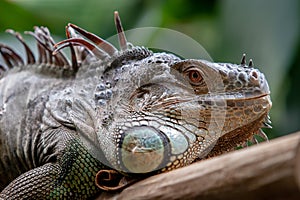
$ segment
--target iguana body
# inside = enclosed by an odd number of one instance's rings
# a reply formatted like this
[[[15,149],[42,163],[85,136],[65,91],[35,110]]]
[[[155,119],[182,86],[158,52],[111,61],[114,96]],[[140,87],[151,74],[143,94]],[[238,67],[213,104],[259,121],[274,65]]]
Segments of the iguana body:
[[[12,33],[22,42],[26,51],[27,63],[10,48],[1,44],[0,51],[6,63],[6,67],[0,66],[1,77],[0,82],[0,188],[3,189],[0,198],[7,199],[49,199],[53,198],[66,199],[85,199],[92,198],[102,190],[95,185],[95,177],[98,171],[112,169],[126,176],[159,173],[188,165],[200,158],[214,156],[231,150],[261,132],[260,128],[266,120],[271,105],[268,84],[263,74],[250,66],[245,66],[244,57],[241,65],[214,63],[202,60],[183,60],[171,54],[161,53],[153,53],[144,47],[135,47],[129,48],[119,18],[116,12],[115,20],[119,36],[120,51],[105,41],[71,24],[67,28],[68,39],[56,45],[61,48],[69,46],[71,50],[71,64],[58,49],[54,50],[54,44],[47,28],[36,28],[34,33],[30,33],[37,39],[39,55],[37,60],[18,33]]]

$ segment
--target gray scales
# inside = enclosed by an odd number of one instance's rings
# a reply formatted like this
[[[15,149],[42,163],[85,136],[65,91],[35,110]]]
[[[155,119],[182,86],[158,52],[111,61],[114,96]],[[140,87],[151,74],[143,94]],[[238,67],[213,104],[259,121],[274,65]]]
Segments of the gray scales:
[[[268,114],[271,107],[269,87],[264,75],[252,66],[252,59],[247,66],[244,54],[241,64],[216,63],[203,60],[183,59],[169,53],[154,53],[146,48],[134,46],[127,42],[118,13],[115,11],[115,22],[118,34],[120,50],[101,38],[70,23],[66,29],[67,39],[55,44],[46,27],[35,27],[34,32],[29,32],[37,41],[38,56],[34,55],[19,33],[9,30],[25,47],[26,59],[22,57],[8,45],[0,44],[0,52],[6,64],[0,65],[0,176],[1,199],[92,199],[103,190],[113,190],[120,189],[141,178],[168,171],[191,164],[196,161],[234,150],[239,146],[247,145],[248,140],[256,142],[255,134],[267,138],[260,128],[270,127]],[[60,49],[69,48],[71,56],[69,61]]]

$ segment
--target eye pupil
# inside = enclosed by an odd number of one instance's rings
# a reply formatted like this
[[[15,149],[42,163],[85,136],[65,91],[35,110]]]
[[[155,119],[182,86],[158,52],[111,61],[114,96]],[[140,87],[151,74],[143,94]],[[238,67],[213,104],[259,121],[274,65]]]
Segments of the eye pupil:
[[[193,73],[193,78],[196,79],[198,78],[198,74],[197,73]]]

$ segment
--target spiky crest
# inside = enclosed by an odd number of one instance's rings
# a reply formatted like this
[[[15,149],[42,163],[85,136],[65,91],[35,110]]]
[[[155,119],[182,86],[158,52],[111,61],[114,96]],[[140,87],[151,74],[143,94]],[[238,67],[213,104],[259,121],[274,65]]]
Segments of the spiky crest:
[[[12,30],[8,30],[6,31],[17,38],[25,48],[26,57],[26,61],[14,50],[8,46],[0,43],[0,52],[7,66],[2,65],[0,70],[5,71],[16,66],[36,65],[45,64],[44,67],[58,67],[69,72],[68,74],[75,75],[83,62],[88,65],[97,60],[110,60],[111,65],[107,66],[106,69],[114,67],[123,60],[135,59],[136,60],[144,58],[152,54],[150,51],[142,47],[137,47],[129,48],[127,41],[117,10],[114,14],[114,19],[119,41],[120,49],[119,50],[111,44],[103,39],[73,24],[68,24],[66,27],[66,35],[67,39],[57,43],[55,43],[49,31],[46,27],[34,27],[34,32],[25,32],[25,33],[33,36],[37,43],[38,55],[36,59],[31,49],[22,38],[21,34]],[[67,58],[61,50],[65,48],[69,46],[71,54],[71,61]],[[90,56],[90,60],[86,58]]]

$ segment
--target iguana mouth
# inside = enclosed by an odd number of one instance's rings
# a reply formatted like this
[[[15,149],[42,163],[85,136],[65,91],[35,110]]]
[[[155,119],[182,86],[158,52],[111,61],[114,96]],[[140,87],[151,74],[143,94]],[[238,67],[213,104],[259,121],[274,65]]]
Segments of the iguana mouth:
[[[270,91],[266,90],[262,90],[261,92],[257,94],[251,93],[247,94],[247,92],[239,91],[232,93],[224,93],[226,92],[219,93],[215,93],[217,94],[212,93],[210,98],[213,99],[223,99],[229,101],[237,101],[241,100],[245,101],[252,100],[256,100],[264,98],[270,96]]]
[[[264,93],[264,94],[252,96],[253,97],[244,97],[232,99],[227,99],[230,100],[247,100],[245,101],[249,100],[253,100],[262,99],[262,98],[270,96],[270,93]]]

